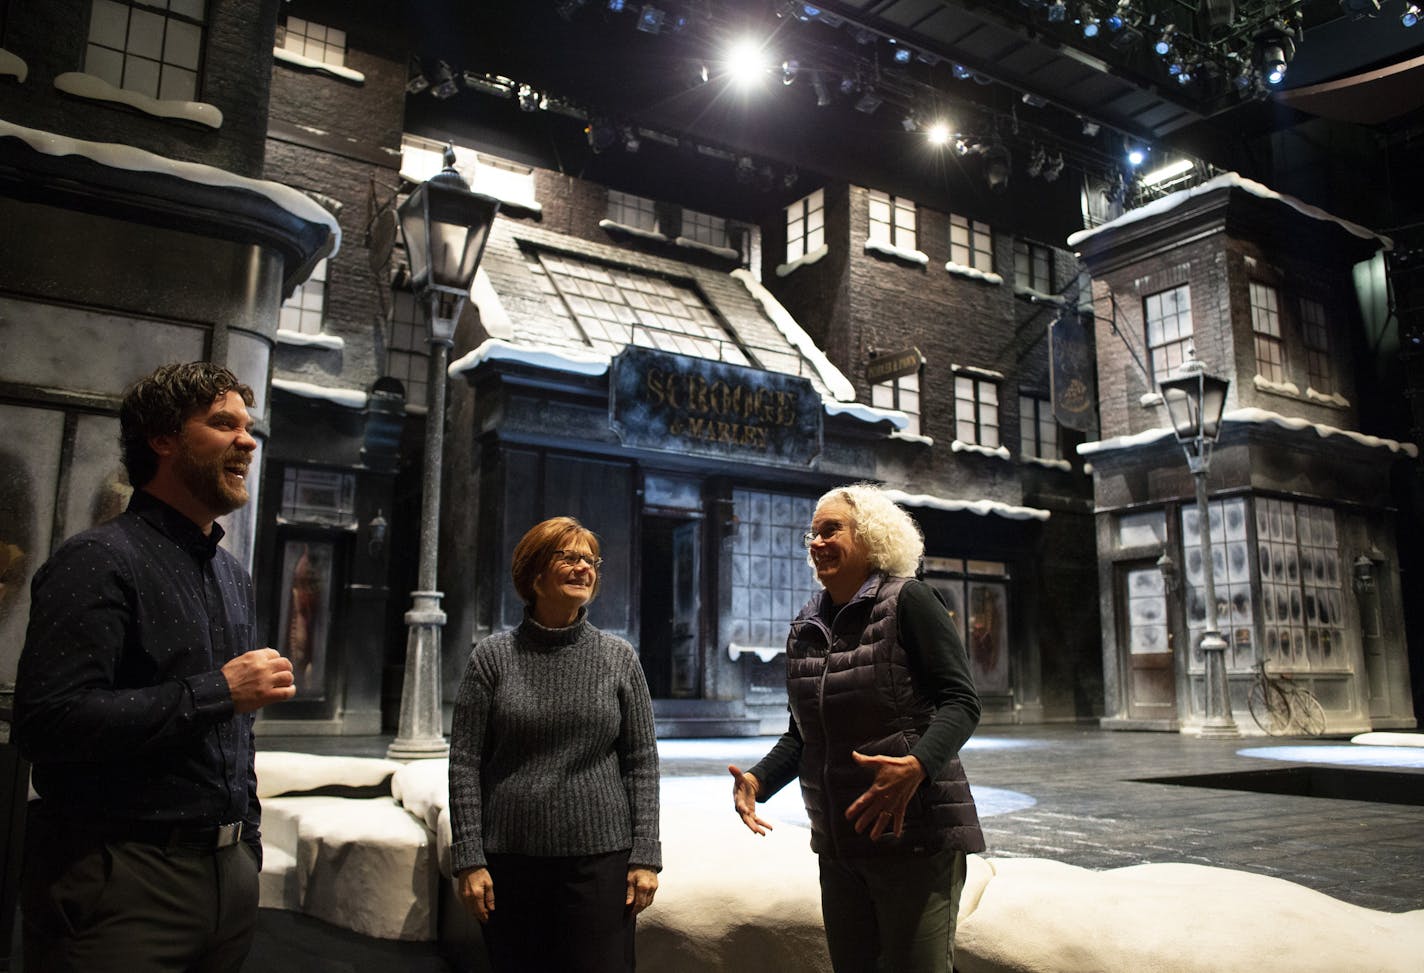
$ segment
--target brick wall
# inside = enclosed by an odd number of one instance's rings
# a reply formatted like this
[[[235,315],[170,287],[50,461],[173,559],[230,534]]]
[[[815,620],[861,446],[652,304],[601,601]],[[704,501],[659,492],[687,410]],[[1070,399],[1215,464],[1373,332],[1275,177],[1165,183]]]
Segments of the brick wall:
[[[216,106],[223,114],[222,126],[216,130],[195,122],[157,117],[117,103],[73,97],[53,88],[54,79],[63,73],[83,71],[90,6],[89,0],[49,0],[10,5],[4,48],[24,60],[29,70],[25,83],[0,82],[0,117],[15,124],[98,142],[119,142],[172,158],[215,166],[241,175],[258,176],[261,170],[268,101],[268,74],[279,0],[230,0],[209,4],[198,100]]]

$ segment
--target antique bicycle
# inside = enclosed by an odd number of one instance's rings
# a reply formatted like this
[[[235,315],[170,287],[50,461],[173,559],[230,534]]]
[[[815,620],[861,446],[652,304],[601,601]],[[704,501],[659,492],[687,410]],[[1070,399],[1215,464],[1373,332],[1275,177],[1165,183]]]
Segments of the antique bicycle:
[[[1248,706],[1253,719],[1262,730],[1273,736],[1290,735],[1318,736],[1324,732],[1326,721],[1324,712],[1318,700],[1309,690],[1286,675],[1274,676],[1267,672],[1263,658],[1255,664],[1256,678],[1248,694]]]

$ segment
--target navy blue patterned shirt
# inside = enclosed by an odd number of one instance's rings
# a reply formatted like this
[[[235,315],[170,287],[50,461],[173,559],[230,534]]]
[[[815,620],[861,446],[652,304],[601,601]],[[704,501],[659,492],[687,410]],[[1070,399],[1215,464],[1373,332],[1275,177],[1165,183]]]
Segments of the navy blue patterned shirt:
[[[216,523],[206,537],[194,522],[143,490],[136,490],[126,513],[67,540],[35,574],[27,639],[19,661],[15,698],[15,741],[34,766],[33,781],[45,812],[118,829],[128,820],[197,827],[244,821],[244,837],[260,854],[252,714],[237,715],[221,665],[254,647],[254,595],[250,576],[231,553],[217,546],[224,532]]]

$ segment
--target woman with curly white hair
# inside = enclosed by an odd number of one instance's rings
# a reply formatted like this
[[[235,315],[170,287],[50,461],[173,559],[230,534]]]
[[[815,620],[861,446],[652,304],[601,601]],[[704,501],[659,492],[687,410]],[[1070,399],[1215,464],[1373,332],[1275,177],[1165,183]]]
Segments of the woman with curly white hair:
[[[973,800],[958,754],[976,727],[980,711],[964,646],[949,612],[933,588],[915,578],[924,543],[915,522],[876,485],[859,484],[832,489],[818,501],[806,542],[810,563],[823,587],[792,621],[787,643],[789,727],[771,751],[747,773],[732,765],[734,806],[748,828],[760,836],[772,828],[756,814],[756,805],[799,776],[820,866],[823,918],[835,973],[945,973],[952,969],[954,931],[968,854],[985,849]]]

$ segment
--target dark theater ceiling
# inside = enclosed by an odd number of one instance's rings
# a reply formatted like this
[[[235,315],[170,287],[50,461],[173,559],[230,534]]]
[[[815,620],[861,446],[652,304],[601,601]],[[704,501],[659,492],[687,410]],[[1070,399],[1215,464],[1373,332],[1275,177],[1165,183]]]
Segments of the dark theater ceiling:
[[[1083,186],[1142,200],[1141,174],[1176,158],[1234,171],[1388,232],[1424,219],[1418,173],[1424,134],[1424,27],[1401,23],[1412,6],[1402,0],[1200,0],[994,0],[838,0],[814,5],[784,0],[529,0],[474,3],[439,0],[404,5],[416,72],[432,86],[407,100],[409,125],[433,137],[463,137],[503,147],[508,154],[616,184],[667,184],[666,197],[742,209],[784,204],[817,178],[845,178],[934,202],[975,193],[986,211],[1041,220],[1046,238],[1081,227]],[[753,38],[766,62],[761,82],[744,88],[733,83],[726,51],[742,38]],[[987,193],[984,157],[997,144],[1011,153],[1011,191]],[[925,134],[937,120],[949,126],[950,142],[931,150]],[[1123,161],[1134,146],[1148,153],[1140,169]],[[1278,58],[1286,70],[1278,85],[1266,81]],[[435,97],[448,67],[450,83]]]

